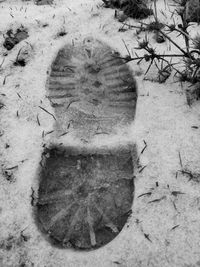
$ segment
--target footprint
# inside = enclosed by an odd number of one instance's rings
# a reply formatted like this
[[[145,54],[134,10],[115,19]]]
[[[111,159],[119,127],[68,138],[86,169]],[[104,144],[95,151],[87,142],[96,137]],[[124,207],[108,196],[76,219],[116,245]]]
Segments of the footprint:
[[[58,53],[52,64],[47,84],[48,97],[51,103],[54,108],[56,119],[55,129],[59,136],[68,130],[70,122],[70,131],[73,131],[74,135],[79,138],[90,139],[95,136],[99,129],[103,133],[111,134],[116,132],[116,129],[128,124],[133,121],[135,113],[137,96],[137,89],[136,82],[132,75],[131,71],[119,54],[108,46],[100,41],[91,38],[87,38],[77,44],[64,46]]]
[[[67,248],[72,247],[76,249],[93,249],[98,248],[106,244],[115,238],[122,229],[126,222],[130,214],[133,199],[134,187],[133,177],[134,147],[125,147],[108,150],[83,150],[66,147],[61,148],[55,146],[46,150],[46,156],[40,171],[40,178],[37,205],[35,210],[39,229],[43,232],[48,240],[54,245],[61,248]]]
[[[39,172],[39,182],[37,204],[35,208],[35,217],[39,229],[50,243],[60,248],[70,248],[89,250],[101,247],[114,239],[122,229],[129,217],[133,201],[134,187],[134,167],[137,158],[136,147],[125,144],[121,147],[109,148],[95,148],[91,144],[82,148],[73,146],[55,145],[45,149]],[[118,53],[100,41],[89,38],[75,45],[67,45],[59,51],[52,64],[47,84],[48,97],[53,107],[56,121],[54,128],[59,136],[64,132],[70,130],[74,136],[90,140],[99,130],[107,134],[114,133],[117,127],[126,126],[134,120],[137,96],[137,86],[130,70]]]

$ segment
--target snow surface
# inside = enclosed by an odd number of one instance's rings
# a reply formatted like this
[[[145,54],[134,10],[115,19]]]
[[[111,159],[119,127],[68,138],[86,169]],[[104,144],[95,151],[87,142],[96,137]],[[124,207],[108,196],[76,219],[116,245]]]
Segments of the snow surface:
[[[185,91],[189,88],[187,84],[180,84],[171,76],[164,85],[153,82],[144,79],[144,74],[148,66],[145,62],[138,66],[135,62],[129,63],[138,82],[138,99],[135,119],[131,126],[118,134],[109,138],[100,136],[94,140],[92,145],[100,146],[105,145],[114,146],[125,142],[136,143],[139,153],[144,147],[144,140],[148,146],[140,156],[140,167],[135,174],[135,195],[132,209],[133,213],[124,229],[111,243],[100,249],[90,252],[77,252],[70,250],[62,250],[52,247],[43,237],[36,227],[32,213],[31,198],[33,190],[37,189],[37,171],[43,149],[43,145],[49,142],[54,121],[53,117],[41,110],[39,105],[53,113],[53,110],[46,96],[46,87],[47,71],[58,50],[65,44],[86,36],[93,36],[104,41],[123,55],[127,54],[123,41],[124,39],[133,56],[138,39],[143,40],[145,33],[137,35],[135,29],[122,32],[118,31],[122,24],[114,18],[114,9],[103,9],[101,0],[58,0],[51,6],[36,6],[32,1],[6,0],[0,4],[0,41],[1,45],[0,58],[0,64],[6,58],[0,69],[0,101],[5,105],[0,111],[1,126],[0,149],[1,158],[0,193],[0,267],[24,266],[51,267],[91,267],[95,266],[104,267],[120,266],[125,267],[154,266],[159,267],[200,266],[200,186],[199,181],[189,180],[188,176],[181,173],[181,166],[200,178],[200,102],[194,102],[192,106],[188,106]],[[16,29],[22,25],[28,29],[29,38],[21,42],[8,52],[3,47],[4,35],[9,28]],[[174,7],[162,0],[158,0],[159,20],[170,23],[170,17]],[[21,48],[26,48],[29,54],[27,65],[23,67],[12,66]],[[157,46],[157,51],[177,52],[176,48],[167,42],[163,44],[156,44],[153,38],[153,33],[148,33],[149,37],[153,45]],[[74,140],[72,134],[60,140],[66,144],[79,145],[80,141]],[[184,47],[183,39],[175,34],[170,35]],[[57,33],[63,29],[67,32],[67,36],[57,37]],[[198,26],[191,26],[191,34],[195,35],[198,30]],[[137,21],[129,18],[128,23],[138,25]],[[151,195],[141,195],[151,191]],[[162,15],[162,9],[167,18]],[[161,201],[150,202],[157,199]]]

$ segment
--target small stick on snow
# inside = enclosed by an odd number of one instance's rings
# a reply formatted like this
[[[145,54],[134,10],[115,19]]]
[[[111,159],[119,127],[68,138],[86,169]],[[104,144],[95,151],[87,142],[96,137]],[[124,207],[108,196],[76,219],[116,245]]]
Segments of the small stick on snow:
[[[144,166],[139,170],[139,173],[142,173],[143,171],[147,166],[148,165]]]
[[[38,113],[37,115],[37,122],[40,127],[41,125],[39,119]]]
[[[181,155],[179,150],[179,158],[181,169],[183,169],[183,167]]]
[[[56,121],[56,120],[55,116],[44,108],[40,106],[38,107],[53,117],[55,121]]]
[[[143,141],[145,145],[141,152],[142,155],[147,147],[147,144],[145,140],[143,140]]]
[[[18,97],[22,99],[21,95],[18,93],[17,92]]]

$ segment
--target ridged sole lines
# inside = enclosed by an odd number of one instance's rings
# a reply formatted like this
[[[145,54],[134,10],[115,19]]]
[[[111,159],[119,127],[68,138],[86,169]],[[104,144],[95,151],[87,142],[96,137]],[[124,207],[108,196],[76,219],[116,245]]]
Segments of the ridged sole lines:
[[[99,117],[109,117],[115,119],[116,115],[119,116],[118,107],[122,110],[121,118],[126,117],[129,121],[132,113],[132,119],[134,119],[137,97],[137,86],[131,71],[117,52],[106,45],[99,41],[94,40],[88,43],[83,41],[74,45],[67,45],[60,51],[52,64],[50,75],[48,81],[48,97],[51,102],[52,106],[56,109],[61,107],[65,107],[67,113],[70,112],[70,118],[74,117],[72,112],[76,112],[76,121],[78,117],[77,113],[80,109],[80,117],[81,123],[88,118],[88,114],[99,114]]]

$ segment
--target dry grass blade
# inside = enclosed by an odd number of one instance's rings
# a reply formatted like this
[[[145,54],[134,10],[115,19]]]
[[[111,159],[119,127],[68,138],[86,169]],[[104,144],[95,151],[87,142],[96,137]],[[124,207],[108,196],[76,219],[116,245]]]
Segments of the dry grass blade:
[[[53,117],[56,122],[56,119],[54,115],[44,108],[40,106],[38,107]]]

